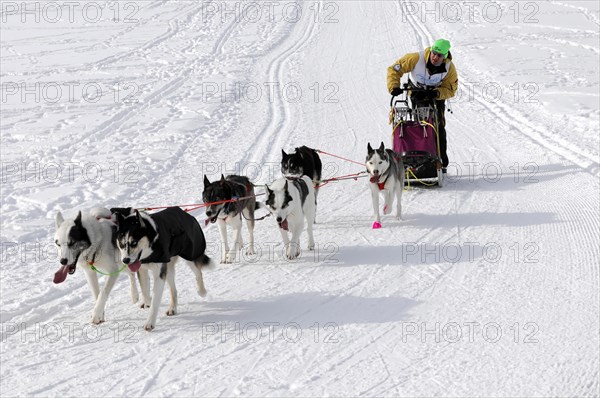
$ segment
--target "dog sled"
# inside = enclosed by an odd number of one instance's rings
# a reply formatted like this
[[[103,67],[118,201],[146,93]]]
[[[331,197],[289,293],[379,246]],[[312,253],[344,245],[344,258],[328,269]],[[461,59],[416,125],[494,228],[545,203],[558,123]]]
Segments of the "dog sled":
[[[392,147],[394,152],[403,158],[406,172],[405,184],[420,184],[428,186],[443,186],[443,179],[442,163],[439,148],[437,111],[433,100],[412,106],[409,103],[408,92],[427,91],[426,89],[410,87],[405,83],[402,94],[397,97],[392,97],[390,104],[390,122],[393,126]]]

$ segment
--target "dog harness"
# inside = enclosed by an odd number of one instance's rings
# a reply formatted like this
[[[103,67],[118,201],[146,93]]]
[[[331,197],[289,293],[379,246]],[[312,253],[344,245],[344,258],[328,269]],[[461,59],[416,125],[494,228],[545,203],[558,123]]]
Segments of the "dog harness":
[[[377,183],[379,190],[383,190],[385,189],[385,185],[390,176],[389,170],[386,170],[387,176],[383,182],[378,181]]]

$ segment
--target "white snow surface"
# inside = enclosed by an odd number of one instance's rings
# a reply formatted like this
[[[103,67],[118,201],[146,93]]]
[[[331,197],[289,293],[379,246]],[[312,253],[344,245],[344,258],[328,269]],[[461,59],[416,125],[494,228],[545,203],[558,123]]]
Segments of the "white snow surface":
[[[599,392],[599,215],[599,3],[594,1],[470,2],[342,1],[301,2],[105,1],[87,2],[2,2],[1,43],[2,116],[1,391],[2,396],[445,396],[449,397],[598,396]],[[273,219],[256,222],[257,255],[203,271],[208,297],[198,297],[192,272],[182,265],[178,268],[179,314],[169,318],[165,314],[169,294],[165,291],[155,331],[143,331],[147,310],[131,303],[127,278],[121,276],[108,301],[105,324],[90,325],[93,296],[80,269],[59,286],[51,282],[59,264],[53,242],[55,214],[60,210],[68,216],[97,205],[146,207],[201,203],[204,174],[213,179],[232,173],[248,175],[258,186],[279,177],[280,152],[304,145],[363,163],[367,144],[391,143],[385,70],[405,53],[420,51],[441,36],[450,40],[461,89],[447,116],[450,165],[444,188],[411,188],[403,194],[403,219],[384,215],[381,229],[374,231],[370,193],[366,179],[333,182],[320,188],[315,236],[317,251],[308,252],[304,233],[300,259],[283,260],[280,234]],[[322,153],[325,178],[359,172],[365,167]],[[219,234],[215,224],[203,228],[212,257],[219,261]],[[204,226],[202,209],[191,212]]]

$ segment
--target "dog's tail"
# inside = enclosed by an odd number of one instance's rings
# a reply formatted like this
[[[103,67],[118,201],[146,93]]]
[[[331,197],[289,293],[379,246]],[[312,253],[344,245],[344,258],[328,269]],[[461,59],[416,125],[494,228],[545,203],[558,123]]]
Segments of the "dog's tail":
[[[98,206],[91,209],[90,208],[89,214],[93,217],[97,218],[98,219],[110,219],[112,215],[111,211],[108,209]]]
[[[204,280],[202,274],[202,268],[207,268],[211,269],[215,267],[215,265],[211,258],[206,255],[207,254],[203,254],[193,262],[196,269],[197,270],[193,270],[196,275],[196,280],[198,291],[199,296],[204,297],[206,296],[207,292],[204,284]]]
[[[195,260],[195,264],[199,267],[203,267],[202,268],[211,270],[215,268],[216,266],[215,262],[209,257],[205,254],[202,254],[199,258]]]

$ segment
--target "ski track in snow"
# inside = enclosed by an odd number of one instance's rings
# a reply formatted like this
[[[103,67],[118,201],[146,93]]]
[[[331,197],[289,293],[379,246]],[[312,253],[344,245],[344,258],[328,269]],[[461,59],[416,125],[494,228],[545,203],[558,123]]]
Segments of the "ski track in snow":
[[[598,137],[582,142],[583,132],[599,135],[597,105],[557,123],[543,106],[512,103],[504,97],[493,102],[476,95],[473,100],[451,103],[454,113],[448,113],[449,153],[457,171],[443,189],[414,188],[404,192],[402,221],[385,215],[382,230],[371,230],[371,199],[364,179],[332,183],[320,189],[314,253],[304,250],[299,261],[283,261],[279,234],[272,219],[256,222],[255,239],[260,249],[276,248],[253,262],[239,261],[204,272],[208,296],[199,300],[187,269],[178,270],[179,313],[173,317],[164,316],[165,295],[155,331],[146,334],[141,328],[147,313],[131,302],[125,277],[117,282],[106,308],[106,323],[90,327],[91,295],[80,269],[62,285],[50,285],[55,259],[29,261],[11,252],[11,242],[33,245],[51,243],[56,209],[71,211],[97,204],[142,206],[200,202],[203,172],[210,177],[258,168],[254,183],[264,184],[277,176],[281,150],[307,145],[361,162],[367,143],[389,142],[385,69],[402,54],[423,49],[440,35],[451,38],[460,82],[471,85],[485,80],[511,85],[511,54],[501,36],[543,46],[550,50],[548,81],[540,81],[540,96],[551,89],[574,96],[598,96],[583,89],[599,83],[588,75],[578,77],[563,60],[570,56],[598,57],[598,11],[586,3],[554,1],[540,4],[539,24],[496,26],[480,38],[481,14],[474,24],[429,24],[405,12],[407,0],[391,2],[298,2],[303,14],[299,21],[238,19],[211,12],[216,3],[153,1],[140,8],[137,22],[121,27],[106,25],[85,42],[86,27],[76,26],[19,37],[14,34],[22,25],[2,25],[2,80],[67,81],[138,82],[137,102],[31,104],[3,103],[2,127],[3,157],[16,164],[27,162],[136,161],[136,182],[24,181],[18,177],[2,179],[2,349],[2,396],[559,396],[599,396],[599,275]],[[206,96],[208,84],[280,84],[293,82],[304,90],[301,101],[288,101],[277,88],[273,97],[254,102]],[[452,341],[407,334],[406,323],[431,329],[464,322],[497,323],[504,335],[494,344],[477,335]],[[361,171],[362,167],[322,155],[326,171],[338,175]],[[498,180],[465,173],[468,163],[498,167],[503,173]],[[479,51],[491,46],[509,59],[494,66]],[[61,326],[63,333],[55,342],[38,328]],[[204,228],[208,244],[219,244],[215,225]],[[490,243],[503,249],[496,263],[486,257]],[[575,21],[555,26],[553,17],[565,12]],[[61,63],[50,60],[58,42],[63,43]],[[450,262],[446,248],[461,248],[460,256]],[[333,103],[326,101],[326,84],[334,83]],[[261,337],[253,341],[249,327],[261,326]],[[571,121],[577,130],[571,137],[561,129]],[[29,334],[11,333],[15,325],[26,325]],[[202,210],[192,212],[202,222]],[[296,340],[284,334],[299,332]],[[318,101],[312,88],[318,83]]]

